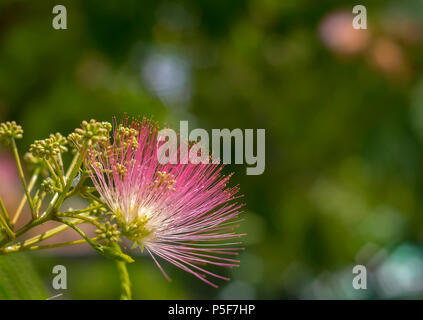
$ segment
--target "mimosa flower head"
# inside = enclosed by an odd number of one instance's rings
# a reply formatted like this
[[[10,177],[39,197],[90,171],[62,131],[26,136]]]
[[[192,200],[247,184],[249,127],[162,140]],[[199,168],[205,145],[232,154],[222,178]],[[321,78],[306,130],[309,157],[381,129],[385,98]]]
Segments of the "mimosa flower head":
[[[242,204],[237,203],[239,187],[227,187],[230,177],[220,174],[223,166],[217,163],[203,164],[193,164],[188,161],[175,164],[161,164],[158,158],[158,126],[152,120],[130,120],[126,118],[118,125],[115,120],[112,138],[99,143],[90,149],[87,159],[92,180],[102,199],[110,208],[123,235],[149,253],[166,278],[169,278],[158,261],[159,257],[192,274],[210,285],[217,287],[206,275],[226,280],[230,279],[205,269],[204,265],[210,264],[225,267],[233,267],[238,266],[239,261],[233,258],[241,249],[239,239],[241,235],[235,232]],[[177,149],[177,157],[181,156],[181,149]]]

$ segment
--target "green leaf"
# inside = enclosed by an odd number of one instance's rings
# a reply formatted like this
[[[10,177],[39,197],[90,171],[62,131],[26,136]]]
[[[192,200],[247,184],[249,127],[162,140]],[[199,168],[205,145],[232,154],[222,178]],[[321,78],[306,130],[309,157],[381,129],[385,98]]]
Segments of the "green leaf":
[[[48,296],[47,292],[39,276],[32,265],[30,259],[23,254],[15,254],[17,255],[4,256],[0,256],[0,300],[37,300],[46,299]]]

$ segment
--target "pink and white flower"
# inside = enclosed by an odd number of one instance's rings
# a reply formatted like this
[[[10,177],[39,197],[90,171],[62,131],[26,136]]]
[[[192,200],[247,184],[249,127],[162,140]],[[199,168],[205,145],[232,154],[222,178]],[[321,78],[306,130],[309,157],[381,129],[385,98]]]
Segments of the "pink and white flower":
[[[217,287],[212,281],[206,279],[206,275],[226,280],[228,278],[206,270],[203,266],[208,264],[224,267],[236,267],[240,261],[232,258],[241,250],[239,239],[241,235],[233,231],[239,221],[240,209],[242,205],[233,200],[239,198],[237,186],[228,188],[226,186],[231,177],[220,174],[223,166],[217,163],[205,164],[180,163],[176,164],[160,164],[158,157],[158,125],[147,119],[130,121],[126,119],[120,125],[114,124],[113,136],[108,142],[99,144],[89,152],[88,160],[92,180],[102,199],[114,214],[124,236],[142,248],[147,250],[165,277],[169,278],[155,257],[159,257],[192,274],[212,286]],[[178,148],[178,160],[181,152]]]

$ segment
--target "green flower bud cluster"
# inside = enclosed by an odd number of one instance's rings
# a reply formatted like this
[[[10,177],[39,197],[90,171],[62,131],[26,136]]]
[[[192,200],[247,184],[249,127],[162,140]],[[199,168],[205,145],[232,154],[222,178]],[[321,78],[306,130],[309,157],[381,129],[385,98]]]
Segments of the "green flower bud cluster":
[[[98,122],[93,119],[88,122],[87,121],[83,121],[80,128],[75,129],[75,131],[68,136],[68,139],[74,143],[77,148],[80,148],[82,145],[103,142],[107,141],[109,138],[109,134],[112,129],[112,125],[108,122]]]
[[[45,192],[51,194],[52,194],[55,192],[55,188],[59,188],[58,187],[56,183],[52,178],[48,177],[41,183],[41,189]]]
[[[42,159],[35,157],[34,156],[32,153],[28,152],[24,155],[24,160],[27,162],[29,170],[33,171],[38,168],[40,168],[43,175],[46,176],[47,174],[47,169],[46,169]]]
[[[113,243],[119,242],[120,240],[120,231],[118,230],[118,226],[115,224],[112,225],[108,220],[103,226],[102,224],[102,228],[96,230],[96,235],[97,233],[99,237],[99,241],[103,243],[104,245],[109,246]]]
[[[10,122],[0,123],[0,140],[3,140],[7,142],[11,139],[21,139],[23,136],[23,130],[21,126],[17,125],[15,121]]]
[[[137,136],[138,132],[136,129],[128,127],[122,126],[124,125],[119,125],[118,131],[120,135],[126,137],[126,138],[130,137]]]
[[[137,149],[138,147],[138,142],[137,138],[138,132],[135,128],[126,127],[121,124],[118,129],[118,133],[117,140],[121,142],[124,149],[129,148],[127,147],[132,146],[132,148]]]
[[[97,207],[101,204],[100,203],[96,201],[92,201],[90,207],[91,208],[89,212],[94,216],[99,217],[109,212],[108,208],[104,206],[100,207]]]
[[[36,157],[48,160],[48,159],[68,150],[66,146],[68,140],[59,133],[54,134],[51,134],[49,138],[42,140],[36,140],[30,147],[30,151],[34,157]]]

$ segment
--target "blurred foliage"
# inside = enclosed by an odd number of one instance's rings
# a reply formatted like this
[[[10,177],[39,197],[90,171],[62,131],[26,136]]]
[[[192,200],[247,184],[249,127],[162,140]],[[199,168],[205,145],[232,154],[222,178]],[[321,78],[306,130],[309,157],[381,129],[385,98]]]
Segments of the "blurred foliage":
[[[21,253],[20,255],[10,256],[0,256],[0,299],[11,299],[15,300],[30,299],[46,299],[48,296],[41,279],[32,265],[29,259]]]
[[[245,166],[231,164],[227,171],[235,171],[234,183],[239,183],[247,204],[243,230],[249,234],[245,239],[247,250],[241,257],[241,268],[231,271],[233,281],[216,291],[167,265],[174,281],[169,284],[163,279],[151,260],[142,258],[130,266],[136,298],[269,298],[328,297],[325,290],[313,290],[315,283],[351,283],[351,266],[358,262],[369,263],[371,257],[361,260],[363,248],[374,247],[372,254],[391,249],[404,242],[413,243],[420,251],[423,241],[422,193],[423,189],[422,143],[423,133],[423,4],[418,0],[360,1],[367,6],[369,31],[350,31],[348,17],[345,28],[344,18],[356,3],[350,1],[274,0],[104,1],[67,1],[68,30],[54,30],[51,25],[53,1],[36,2],[5,0],[0,3],[0,120],[15,120],[24,126],[24,147],[56,130],[67,134],[84,119],[108,120],[125,112],[131,115],[146,115],[178,127],[178,120],[190,120],[190,128],[266,128],[266,170],[262,176],[245,176]],[[69,266],[70,289],[67,298],[115,298],[118,294],[116,274],[112,264],[96,258],[82,259],[65,256],[32,255],[48,282],[55,262]],[[371,298],[379,296],[373,291],[365,296],[348,295],[341,290],[334,293],[335,297]]]

